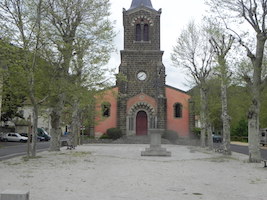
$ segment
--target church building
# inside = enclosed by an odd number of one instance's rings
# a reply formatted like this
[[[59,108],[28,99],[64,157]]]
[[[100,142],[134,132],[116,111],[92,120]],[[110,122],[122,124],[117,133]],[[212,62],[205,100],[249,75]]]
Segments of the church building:
[[[97,108],[96,123],[94,129],[95,135],[99,136],[105,133],[107,129],[116,127],[121,129],[125,135],[131,136],[134,135],[145,135],[149,134],[149,130],[157,128],[176,132],[181,137],[189,137],[193,122],[193,117],[190,113],[190,97],[187,93],[183,91],[165,84],[166,77],[164,64],[162,62],[162,57],[164,52],[160,50],[160,24],[161,10],[155,10],[152,5],[151,0],[132,0],[131,7],[127,10],[123,8],[124,44],[124,48],[121,52],[121,63],[119,67],[119,73],[117,76],[116,86],[111,89],[105,91],[103,95],[99,96],[97,100]]]

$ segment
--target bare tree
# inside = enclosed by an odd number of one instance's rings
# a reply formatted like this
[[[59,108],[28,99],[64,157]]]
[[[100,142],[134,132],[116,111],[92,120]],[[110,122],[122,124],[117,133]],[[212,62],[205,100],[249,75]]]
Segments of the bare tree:
[[[222,112],[221,116],[223,124],[223,153],[227,155],[231,155],[230,142],[230,117],[228,114],[227,88],[229,87],[229,79],[231,74],[230,73],[226,58],[229,52],[233,45],[234,39],[235,38],[231,35],[227,36],[217,23],[212,25],[214,26],[211,26],[210,31],[212,36],[210,40],[210,44],[211,43],[215,53],[215,58],[217,65],[215,69],[220,79],[221,83],[221,100]]]
[[[208,113],[207,84],[207,80],[209,76],[212,69],[211,63],[212,65],[213,52],[212,47],[209,42],[209,40],[204,30],[196,26],[194,22],[188,24],[187,28],[183,30],[178,39],[176,45],[173,49],[172,57],[171,57],[174,64],[185,69],[193,79],[195,84],[200,88],[200,99],[201,106],[200,110],[201,132],[201,146],[204,147],[206,146],[206,134],[208,134],[208,142],[210,149],[213,146],[212,139],[211,125],[208,119]]]
[[[223,19],[228,29],[232,31],[239,40],[240,44],[246,49],[247,55],[251,61],[253,68],[253,73],[252,78],[246,76],[246,81],[250,87],[250,90],[252,97],[251,105],[249,109],[248,116],[249,148],[249,162],[260,162],[261,160],[260,148],[259,139],[259,129],[260,99],[261,93],[263,89],[264,84],[267,80],[267,76],[262,81],[262,66],[264,55],[265,45],[267,37],[266,17],[267,15],[267,0],[210,0],[209,3],[214,11],[218,13],[219,17]],[[230,28],[232,24],[236,25],[241,18],[247,25],[251,27],[253,31],[255,36],[253,42],[245,41],[244,37],[241,38],[239,30],[235,28]],[[229,19],[233,19],[235,16],[235,21],[231,23],[226,22]]]

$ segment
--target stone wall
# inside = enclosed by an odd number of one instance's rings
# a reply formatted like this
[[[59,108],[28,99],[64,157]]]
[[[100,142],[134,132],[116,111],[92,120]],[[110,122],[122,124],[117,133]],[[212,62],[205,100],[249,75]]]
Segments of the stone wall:
[[[160,17],[161,13],[162,12],[153,10],[147,9],[134,9],[136,10],[126,11],[126,9],[123,13],[124,35],[124,49],[127,50],[156,50],[160,50]],[[149,24],[149,41],[135,41],[135,25],[141,21],[142,19],[144,23]]]
[[[166,129],[166,108],[165,85],[165,67],[162,62],[163,51],[160,50],[160,18],[161,12],[145,8],[141,8],[128,11],[124,10],[123,14],[124,28],[124,50],[121,51],[121,64],[119,68],[119,72],[124,78],[121,80],[117,79],[117,85],[119,89],[118,110],[118,127],[126,134],[127,116],[127,101],[133,97],[143,93],[155,99],[157,103],[157,116],[158,128]],[[140,24],[138,23],[149,24],[149,41],[135,41],[136,37],[135,36],[136,24]],[[147,76],[145,80],[138,80],[137,75],[141,71],[146,73]]]

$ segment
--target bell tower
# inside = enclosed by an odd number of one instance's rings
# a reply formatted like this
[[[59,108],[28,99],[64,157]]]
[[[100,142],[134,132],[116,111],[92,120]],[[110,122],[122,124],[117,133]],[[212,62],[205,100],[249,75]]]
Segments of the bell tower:
[[[152,128],[166,129],[166,107],[165,84],[165,67],[162,62],[163,51],[160,50],[160,23],[161,9],[157,11],[154,9],[150,0],[132,0],[131,6],[128,10],[124,9],[123,10],[124,42],[124,50],[121,51],[121,63],[119,67],[119,74],[117,77],[117,86],[119,91],[118,104],[118,126],[126,135],[133,134],[140,129],[136,121],[140,120],[138,116],[142,111],[144,119],[147,114],[147,129]],[[129,101],[138,96],[140,96],[139,101],[132,107],[135,107],[135,111],[129,111]],[[143,99],[141,97],[152,99],[156,103],[148,103]],[[141,104],[146,106],[136,106]]]

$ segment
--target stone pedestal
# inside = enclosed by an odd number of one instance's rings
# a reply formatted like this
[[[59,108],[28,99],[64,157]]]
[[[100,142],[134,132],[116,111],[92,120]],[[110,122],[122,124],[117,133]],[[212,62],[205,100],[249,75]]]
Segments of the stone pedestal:
[[[161,135],[162,135],[164,130],[162,129],[151,129],[149,130],[150,136],[150,147],[145,149],[146,150],[141,152],[141,156],[171,156],[171,152],[167,151],[166,148],[162,148],[161,145]]]
[[[29,200],[29,192],[27,191],[11,190],[5,190],[7,191],[3,191],[0,195],[0,200]]]

